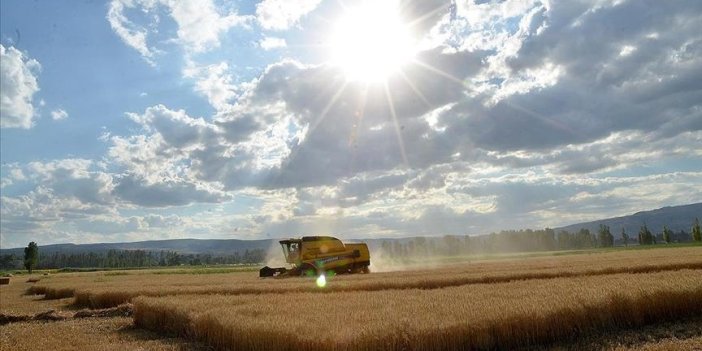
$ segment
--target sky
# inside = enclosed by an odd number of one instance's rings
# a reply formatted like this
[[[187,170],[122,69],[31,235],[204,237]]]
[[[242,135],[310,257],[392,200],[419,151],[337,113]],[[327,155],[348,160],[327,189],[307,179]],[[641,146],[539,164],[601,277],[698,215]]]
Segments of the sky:
[[[488,1],[390,0],[273,0],[253,1],[183,0],[40,1],[0,0],[0,248],[21,247],[34,240],[40,244],[114,242],[182,238],[254,239],[320,235],[355,238],[482,234],[505,229],[552,227],[702,200],[702,4],[697,0]]]

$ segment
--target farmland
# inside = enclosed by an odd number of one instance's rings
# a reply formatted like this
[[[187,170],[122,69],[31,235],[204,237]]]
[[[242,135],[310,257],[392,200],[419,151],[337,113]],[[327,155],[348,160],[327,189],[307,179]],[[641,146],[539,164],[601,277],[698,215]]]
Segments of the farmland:
[[[84,308],[112,308],[127,303],[133,306],[133,317],[101,319],[11,323],[0,327],[0,341],[16,340],[20,325],[43,330],[77,330],[68,325],[92,322],[105,326],[105,338],[126,338],[123,342],[141,342],[133,336],[142,332],[146,349],[171,349],[175,344],[196,349],[200,343],[219,349],[291,349],[312,350],[335,349],[502,349],[526,346],[573,344],[618,330],[629,333],[671,323],[683,323],[683,329],[691,331],[681,339],[670,339],[668,334],[644,343],[626,342],[646,349],[686,348],[697,347],[702,340],[702,331],[684,324],[702,314],[702,246],[666,249],[595,251],[565,255],[473,260],[427,268],[357,275],[329,276],[325,287],[319,289],[310,278],[261,279],[252,271],[201,271],[194,274],[175,270],[170,275],[158,270],[67,273],[46,276],[36,284],[17,282],[1,287],[0,312],[11,314],[36,313],[51,308],[68,311]],[[127,328],[131,333],[113,332]],[[622,350],[627,346],[613,341]]]

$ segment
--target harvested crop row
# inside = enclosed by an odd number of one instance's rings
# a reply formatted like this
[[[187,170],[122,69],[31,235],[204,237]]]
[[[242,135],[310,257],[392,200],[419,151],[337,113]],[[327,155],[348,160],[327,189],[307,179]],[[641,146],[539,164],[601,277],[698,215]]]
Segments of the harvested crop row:
[[[32,315],[17,315],[0,313],[0,325],[18,322],[37,321],[60,321],[75,318],[102,317],[127,317],[132,315],[132,304],[124,304],[117,307],[99,310],[82,310],[74,313],[65,311],[58,311],[53,309]]]
[[[325,289],[319,289],[308,279],[267,280],[251,284],[236,283],[224,285],[182,286],[144,286],[104,287],[76,290],[70,293],[75,297],[74,305],[92,308],[110,308],[128,302],[138,296],[161,296],[195,294],[214,294],[233,295],[256,294],[281,294],[301,292],[319,293],[413,289],[434,289],[475,284],[494,284],[522,280],[608,275],[622,273],[644,273],[670,271],[685,269],[702,269],[702,262],[697,263],[688,263],[638,266],[574,271],[566,271],[550,269],[533,272],[465,274],[455,276],[435,273],[430,276],[414,276],[406,277],[401,274],[395,276],[379,275],[373,279],[359,280],[341,279],[331,279]],[[51,296],[65,297],[69,288],[45,288],[47,299]]]
[[[164,297],[140,297],[135,300],[134,320],[137,325],[149,329],[194,337],[204,341],[217,349],[345,350],[408,349],[426,350],[447,349],[501,349],[579,337],[599,330],[635,326],[702,313],[702,273],[699,269],[637,275],[626,274],[474,285],[431,290],[392,290],[369,292],[338,292],[325,295],[306,293],[275,295],[191,295]]]
[[[44,298],[49,300],[67,298],[75,296],[75,289],[68,287],[63,288],[51,287],[38,285],[30,287],[26,291],[26,295],[44,295]]]

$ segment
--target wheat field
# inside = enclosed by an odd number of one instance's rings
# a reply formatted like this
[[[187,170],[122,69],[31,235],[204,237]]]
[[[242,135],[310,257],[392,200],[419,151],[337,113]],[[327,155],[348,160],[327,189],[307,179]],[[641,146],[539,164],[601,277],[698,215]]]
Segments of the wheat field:
[[[620,273],[641,273],[667,271],[683,269],[702,269],[702,247],[648,250],[642,251],[621,251],[580,255],[473,262],[469,264],[452,265],[439,268],[396,272],[375,273],[368,275],[345,275],[333,277],[325,289],[319,289],[307,279],[259,279],[255,273],[246,274],[240,273],[210,275],[161,275],[156,278],[150,274],[122,274],[118,275],[85,273],[53,278],[39,283],[28,290],[28,294],[39,294],[51,299],[74,297],[74,304],[80,307],[101,308],[113,307],[129,301],[138,296],[162,296],[196,294],[220,294],[229,295],[309,292],[314,293],[327,293],[349,291],[373,291],[395,289],[435,289],[474,284],[499,283],[519,280],[606,275]]]
[[[49,307],[64,310],[112,307],[127,302],[133,302],[133,329],[170,337],[166,340],[145,341],[143,349],[169,349],[181,344],[215,349],[368,350],[508,349],[516,347],[577,343],[621,330],[632,332],[643,326],[654,327],[666,321],[682,322],[702,319],[702,246],[645,250],[607,250],[567,255],[473,261],[465,263],[381,273],[329,276],[325,287],[319,288],[311,278],[261,279],[252,271],[210,274],[166,274],[188,272],[158,270],[67,273],[44,276],[35,284],[17,282],[0,288],[0,314],[16,311],[37,312]],[[0,341],[10,342],[20,350],[34,348],[32,343],[22,343],[23,330],[33,330],[37,333],[66,333],[65,337],[49,338],[43,345],[81,338],[86,332],[70,326],[90,326],[107,331],[124,324],[125,319],[90,318],[84,321],[24,322],[0,326]],[[645,341],[613,342],[611,349],[644,348],[653,349],[695,349],[688,346],[701,347],[702,328],[680,339],[645,335]],[[118,339],[114,344],[138,345],[140,341],[118,332],[94,340]],[[99,341],[74,344],[95,348]],[[586,349],[600,350],[605,348],[594,346]]]
[[[571,278],[557,278],[546,281],[538,279],[505,283],[482,284],[427,290],[418,289],[351,292],[337,292],[323,295],[310,293],[229,296],[225,295],[187,295],[164,297],[140,297],[135,299],[135,323],[145,328],[195,337],[219,349],[279,350],[373,350],[506,349],[518,346],[575,338],[606,328],[636,327],[654,321],[702,314],[702,270],[682,270],[674,272],[649,273],[645,276],[628,274]]]

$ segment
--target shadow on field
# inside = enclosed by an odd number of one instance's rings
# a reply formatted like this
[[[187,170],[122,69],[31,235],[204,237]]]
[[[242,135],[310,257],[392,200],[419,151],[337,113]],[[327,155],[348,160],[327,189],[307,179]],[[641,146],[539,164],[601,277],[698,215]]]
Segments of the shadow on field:
[[[672,348],[662,348],[667,349],[685,349],[681,346],[676,346],[675,342],[680,342],[696,338],[702,338],[702,315],[673,322],[667,322],[644,326],[637,329],[623,329],[613,330],[604,334],[595,334],[568,342],[549,344],[518,349],[522,351],[592,351],[620,349],[625,350],[635,350],[660,344],[673,343]],[[698,347],[702,350],[702,343]]]
[[[132,324],[117,330],[117,333],[121,335],[124,339],[136,340],[144,342],[153,341],[157,341],[161,344],[175,347],[181,351],[212,351],[214,348],[197,341],[180,337],[174,335],[162,334],[152,331],[140,328]]]

